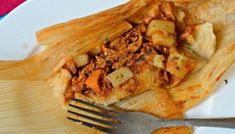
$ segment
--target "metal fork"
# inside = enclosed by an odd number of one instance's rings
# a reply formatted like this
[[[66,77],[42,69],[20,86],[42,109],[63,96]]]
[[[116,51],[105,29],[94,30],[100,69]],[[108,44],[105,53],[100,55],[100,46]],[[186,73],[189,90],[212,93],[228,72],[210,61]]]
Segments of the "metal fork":
[[[218,127],[231,128],[235,128],[235,118],[224,118],[202,119],[159,119],[149,114],[138,112],[115,110],[109,108],[105,108],[91,103],[76,99],[72,99],[68,106],[68,113],[69,113],[67,118],[72,121],[83,125],[89,127],[96,129],[105,133],[114,134],[150,134],[155,130],[163,127],[182,126],[203,126]]]

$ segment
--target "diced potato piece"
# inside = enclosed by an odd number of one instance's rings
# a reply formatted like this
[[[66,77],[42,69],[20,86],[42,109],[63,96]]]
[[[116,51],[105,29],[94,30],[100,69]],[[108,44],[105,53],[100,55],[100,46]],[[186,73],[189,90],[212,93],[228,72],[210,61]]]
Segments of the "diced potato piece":
[[[210,23],[206,23],[198,25],[193,29],[192,34],[186,37],[186,41],[190,44],[191,44],[192,48],[198,55],[203,57],[207,59],[208,59],[215,53],[216,45],[216,37],[214,33],[213,32],[213,25]]]
[[[97,47],[92,49],[89,51],[89,55],[90,54],[94,56],[100,53],[101,52],[101,48],[99,47]]]
[[[89,58],[88,54],[82,54],[84,55],[79,55],[74,57],[74,60],[77,67],[81,67],[84,66],[89,63]]]
[[[156,45],[167,46],[165,47],[173,46],[175,43],[175,39],[173,35],[169,35],[161,32],[156,32],[156,33],[152,35],[152,42]]]
[[[208,61],[204,58],[199,56],[192,50],[191,45],[187,44],[189,43],[184,42],[179,45],[182,46],[178,48],[179,52],[180,50],[182,54],[183,53],[188,57],[192,58],[195,64],[194,68],[193,68],[192,72],[195,72],[201,69]]]
[[[122,67],[118,69],[111,73],[107,76],[107,79],[112,83],[113,87],[117,87],[124,83],[128,80],[133,77],[133,74],[131,70],[127,67]]]
[[[193,61],[189,58],[185,56],[178,53],[174,53],[170,55],[167,61],[167,65],[166,70],[172,74],[180,78],[182,78],[188,73],[190,72],[188,71],[191,71],[194,65]]]
[[[156,67],[163,69],[165,69],[165,64],[164,63],[166,59],[165,58],[163,55],[156,54],[153,59],[153,65]]]
[[[56,97],[61,97],[63,96],[65,91],[68,87],[72,78],[72,76],[68,70],[67,69],[63,69],[63,67],[57,74],[48,80],[48,82],[50,86],[53,90],[53,95]]]
[[[175,24],[173,22],[165,20],[152,20],[148,26],[147,35],[147,36],[151,36],[151,35],[155,34],[156,31],[160,31],[165,32],[172,34],[176,33],[175,32]]]
[[[147,36],[151,36],[152,38],[152,42],[156,45],[160,45],[169,47],[170,46],[174,45],[175,43],[175,39],[173,35],[171,35],[175,33],[175,24],[173,22],[165,20],[152,20],[148,26],[147,32]]]

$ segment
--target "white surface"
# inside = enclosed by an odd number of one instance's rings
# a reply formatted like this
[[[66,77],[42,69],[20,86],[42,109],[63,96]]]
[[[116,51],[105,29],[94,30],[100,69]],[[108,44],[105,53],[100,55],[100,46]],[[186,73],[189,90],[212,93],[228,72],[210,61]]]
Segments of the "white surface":
[[[36,46],[35,35],[36,31],[49,25],[70,20],[71,19],[80,17],[105,9],[112,7],[127,1],[128,0],[62,0],[29,0],[17,8],[2,20],[0,22],[0,60],[8,60],[21,59],[26,57],[32,50]],[[222,117],[235,116],[235,75],[235,65],[228,71],[228,72],[222,80],[215,93],[211,96],[205,101],[203,103],[187,112],[187,117]],[[235,130],[230,129],[212,128],[195,128],[195,134],[234,134]],[[228,79],[228,83],[229,84],[225,85],[224,79]]]

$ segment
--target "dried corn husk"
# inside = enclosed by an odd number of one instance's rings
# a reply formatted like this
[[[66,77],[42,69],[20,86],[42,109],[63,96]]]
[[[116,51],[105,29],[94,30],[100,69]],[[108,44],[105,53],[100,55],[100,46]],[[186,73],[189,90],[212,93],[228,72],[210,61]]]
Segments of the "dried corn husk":
[[[106,27],[112,24],[116,23],[121,22],[126,19],[146,4],[145,0],[132,0],[127,4],[116,7],[96,14],[83,18],[71,20],[71,21],[64,23],[57,24],[41,30],[36,33],[37,39],[39,44],[44,45],[53,45],[58,43],[59,42],[75,36],[75,34],[77,38],[81,36],[84,37],[84,35],[87,35],[87,33],[91,33],[86,29],[93,29],[100,30],[102,26],[103,27]]]
[[[105,15],[102,17],[98,15],[92,18],[99,21],[92,27],[86,27],[81,29],[75,30],[76,32],[65,39],[62,37],[54,37],[58,40],[63,39],[59,42],[56,41],[56,45],[47,49],[47,50],[32,57],[22,61],[16,62],[10,66],[7,65],[7,69],[1,69],[2,68],[5,68],[3,64],[1,68],[0,67],[0,79],[17,80],[44,80],[48,78],[52,75],[55,70],[55,65],[58,65],[62,61],[74,54],[80,54],[85,53],[89,50],[93,48],[97,45],[105,43],[108,39],[112,39],[122,34],[130,29],[131,25],[124,20],[126,19],[140,8],[145,5],[145,0],[133,0],[126,4],[119,10],[115,8],[102,13],[108,13],[109,16]],[[91,18],[86,17],[81,19],[85,22]],[[111,20],[107,21],[107,18]],[[73,24],[70,25],[74,26]],[[96,17],[96,19],[93,18]]]
[[[55,67],[60,63],[66,60],[66,58],[74,55],[75,54],[82,54],[88,52],[90,49],[95,47],[95,44],[103,44],[107,38],[111,39],[125,32],[131,28],[130,24],[126,22],[121,22],[123,23],[116,24],[107,28],[103,29],[103,32],[98,31],[94,34],[92,34],[88,35],[81,40],[77,40],[75,41],[72,39],[68,39],[54,46],[49,48],[43,52],[25,60],[17,62],[10,64],[1,65],[0,72],[0,79],[5,80],[44,80],[48,78],[53,75],[54,72],[57,71]],[[79,47],[75,47],[73,46],[78,46]]]

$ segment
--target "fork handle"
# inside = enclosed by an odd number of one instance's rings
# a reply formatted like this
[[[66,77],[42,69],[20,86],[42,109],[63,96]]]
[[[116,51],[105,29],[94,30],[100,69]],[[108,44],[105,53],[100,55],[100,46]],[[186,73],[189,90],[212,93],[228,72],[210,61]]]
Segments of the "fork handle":
[[[164,127],[181,126],[199,126],[216,127],[231,128],[235,128],[235,118],[215,118],[211,119],[185,119],[169,120],[162,120],[161,126]]]

